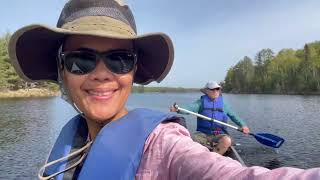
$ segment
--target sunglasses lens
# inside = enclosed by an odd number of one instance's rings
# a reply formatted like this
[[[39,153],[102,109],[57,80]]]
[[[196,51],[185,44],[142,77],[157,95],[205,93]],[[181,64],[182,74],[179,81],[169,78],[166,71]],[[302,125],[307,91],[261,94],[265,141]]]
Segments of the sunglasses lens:
[[[96,57],[94,54],[86,52],[82,52],[81,51],[77,52],[71,52],[65,55],[67,56],[64,57],[65,61],[65,64],[66,68],[69,72],[74,74],[81,75],[88,73],[95,69],[96,65]]]
[[[135,58],[134,54],[130,52],[121,51],[119,52],[114,52],[110,54],[106,55],[106,56],[104,59],[104,61],[109,70],[110,70],[114,73],[119,74],[124,74],[129,72],[133,70],[135,63]]]
[[[76,51],[66,52],[63,56],[65,66],[67,70],[71,73],[78,75],[83,75],[89,73],[95,69],[97,64],[97,59],[98,59],[102,58],[107,68],[114,73],[119,74],[124,74],[129,72],[132,71],[135,65],[136,59],[135,54],[131,52],[127,51],[120,50],[118,51],[109,52],[102,54],[99,55],[94,52],[78,51]]]

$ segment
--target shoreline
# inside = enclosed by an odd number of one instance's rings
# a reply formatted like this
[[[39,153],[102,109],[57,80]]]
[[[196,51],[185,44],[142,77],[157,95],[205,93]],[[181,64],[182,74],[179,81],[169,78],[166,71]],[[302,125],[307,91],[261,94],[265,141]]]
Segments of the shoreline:
[[[59,91],[55,91],[47,89],[33,88],[31,89],[20,89],[15,91],[9,90],[4,91],[0,91],[0,99],[11,98],[21,98],[38,97],[52,97],[57,96],[61,93]]]

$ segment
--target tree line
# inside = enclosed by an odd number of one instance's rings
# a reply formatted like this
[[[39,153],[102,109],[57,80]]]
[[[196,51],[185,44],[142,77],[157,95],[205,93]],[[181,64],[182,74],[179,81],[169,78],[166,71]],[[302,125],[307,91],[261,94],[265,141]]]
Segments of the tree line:
[[[260,93],[283,94],[320,94],[320,41],[305,44],[303,49],[294,50],[292,49],[283,49],[276,54],[270,49],[262,49],[255,55],[254,60],[247,56],[242,59],[234,66],[229,69],[223,83],[224,89],[225,92],[238,93]]]
[[[9,59],[8,50],[8,45],[10,37],[10,33],[7,33],[1,37],[0,38],[0,91],[16,90],[20,89],[41,88],[45,88],[53,90],[58,90],[58,86],[53,83],[47,82],[35,82],[33,83],[27,82],[20,78],[16,72],[15,71]]]

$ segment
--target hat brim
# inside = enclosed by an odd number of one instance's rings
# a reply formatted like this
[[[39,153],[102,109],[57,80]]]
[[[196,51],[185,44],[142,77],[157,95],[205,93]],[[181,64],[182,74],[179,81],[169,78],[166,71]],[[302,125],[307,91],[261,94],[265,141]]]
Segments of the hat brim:
[[[58,73],[56,60],[58,49],[63,42],[64,38],[69,35],[87,35],[94,36],[117,39],[124,39],[133,40],[138,54],[137,70],[135,74],[134,81],[135,83],[144,85],[153,81],[160,82],[163,80],[170,70],[173,63],[174,53],[172,41],[166,34],[160,33],[153,33],[132,37],[128,37],[118,34],[94,32],[77,32],[59,28],[53,28],[42,25],[31,25],[22,28],[15,32],[12,36],[9,43],[9,54],[12,64],[20,76],[27,81],[34,81],[47,80],[57,82],[58,80]]]
[[[206,88],[201,88],[200,91],[201,92],[204,94],[208,94],[208,89]]]

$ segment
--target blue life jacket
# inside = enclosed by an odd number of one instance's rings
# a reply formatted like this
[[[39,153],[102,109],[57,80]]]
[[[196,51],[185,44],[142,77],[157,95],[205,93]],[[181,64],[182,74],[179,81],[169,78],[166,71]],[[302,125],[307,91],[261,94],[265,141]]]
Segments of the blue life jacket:
[[[149,135],[157,125],[164,121],[173,121],[178,122],[182,120],[172,115],[147,109],[136,109],[131,111],[125,116],[115,121],[110,122],[102,128],[96,137],[84,162],[81,166],[65,172],[55,177],[55,179],[77,179],[81,180],[102,179],[134,179],[139,166],[142,155],[145,142]],[[79,115],[71,119],[63,128],[48,158],[48,162],[61,158],[84,146],[87,142],[88,130],[86,122],[84,118]],[[44,175],[47,176],[64,169],[79,159],[71,159],[70,161],[58,163],[45,169]]]
[[[223,99],[222,95],[213,100],[207,95],[202,95],[201,98],[202,107],[202,111],[200,112],[199,113],[210,118],[212,118],[223,122],[227,122],[228,120],[228,116],[224,113],[223,108]],[[211,122],[213,121],[208,121],[198,117],[197,120],[197,130],[206,134],[220,134],[225,132],[226,128],[226,127],[217,123]]]

